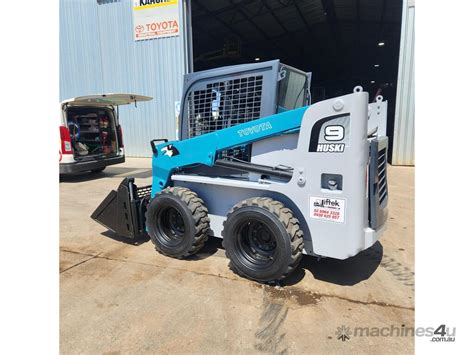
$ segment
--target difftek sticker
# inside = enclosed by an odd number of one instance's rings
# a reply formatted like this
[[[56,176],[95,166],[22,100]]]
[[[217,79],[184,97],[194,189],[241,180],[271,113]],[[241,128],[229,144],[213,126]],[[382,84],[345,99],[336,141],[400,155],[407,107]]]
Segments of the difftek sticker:
[[[339,199],[323,197],[316,197],[310,196],[310,217],[312,218],[335,222],[338,223],[345,223],[345,199]]]

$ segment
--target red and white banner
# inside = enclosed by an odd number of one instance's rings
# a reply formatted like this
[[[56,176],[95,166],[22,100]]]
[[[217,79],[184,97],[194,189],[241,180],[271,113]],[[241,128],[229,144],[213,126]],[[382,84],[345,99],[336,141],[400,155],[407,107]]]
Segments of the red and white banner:
[[[133,7],[134,31],[134,37],[135,41],[157,38],[176,36],[180,35],[179,10],[179,0],[133,0]]]

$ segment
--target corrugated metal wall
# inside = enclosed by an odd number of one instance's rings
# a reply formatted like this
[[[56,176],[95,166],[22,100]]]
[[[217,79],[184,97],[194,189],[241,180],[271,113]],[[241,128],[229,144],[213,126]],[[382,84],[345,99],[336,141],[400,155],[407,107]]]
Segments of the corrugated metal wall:
[[[120,107],[120,119],[123,130],[126,156],[151,156],[149,141],[154,138],[176,138],[176,128],[174,103],[181,98],[183,75],[187,70],[188,63],[186,49],[183,2],[180,1],[181,36],[135,42],[133,35],[132,0],[60,0],[60,100],[82,95],[107,92],[130,92],[154,97],[153,102],[139,103],[137,109],[132,105]]]
[[[399,66],[395,117],[392,162],[393,165],[415,165],[414,141],[415,137],[414,130],[415,110],[414,89],[415,91],[414,72],[415,65],[414,56],[415,28],[415,9],[414,0],[404,0],[403,7],[402,26],[401,30]]]

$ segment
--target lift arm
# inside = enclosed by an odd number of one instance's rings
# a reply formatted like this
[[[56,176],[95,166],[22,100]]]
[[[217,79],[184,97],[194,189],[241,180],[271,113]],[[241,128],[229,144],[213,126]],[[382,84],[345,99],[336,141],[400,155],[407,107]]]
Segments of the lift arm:
[[[196,164],[203,164],[212,167],[215,163],[216,154],[224,150],[238,146],[249,144],[259,140],[265,139],[282,134],[289,131],[296,131],[300,128],[303,116],[308,107],[304,107],[269,116],[213,132],[185,140],[165,142],[155,146],[152,140],[153,156],[152,162],[153,174],[153,179],[151,197],[169,185],[171,180],[171,176],[176,169]]]

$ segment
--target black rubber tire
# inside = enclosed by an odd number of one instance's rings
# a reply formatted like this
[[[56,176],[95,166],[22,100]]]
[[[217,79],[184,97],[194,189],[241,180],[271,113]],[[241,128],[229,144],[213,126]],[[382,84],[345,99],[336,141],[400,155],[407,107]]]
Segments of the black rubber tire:
[[[100,168],[91,170],[91,173],[100,173],[104,171],[106,167],[104,167]]]
[[[230,266],[233,271],[240,275],[259,282],[269,282],[282,280],[294,271],[302,258],[303,244],[303,233],[297,220],[290,209],[285,207],[281,202],[266,197],[257,197],[241,201],[231,209],[227,216],[222,234],[226,256],[230,259]],[[273,236],[271,240],[273,249],[271,259],[267,261],[256,261],[249,257],[251,246],[246,246],[242,235],[244,228],[250,228],[251,223],[259,223],[265,226],[266,230]]]
[[[208,215],[208,211],[203,202],[196,193],[187,188],[179,187],[168,187],[155,196],[148,205],[145,217],[145,221],[148,235],[158,251],[168,256],[176,258],[185,258],[197,252],[204,244],[208,237],[208,233],[210,226],[210,221]],[[176,219],[180,222],[182,231],[171,231],[172,227],[163,226],[163,219],[171,214],[175,217],[179,215]],[[176,236],[176,233],[181,233],[182,235]]]

